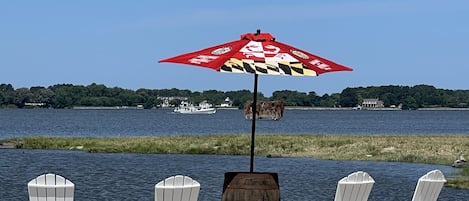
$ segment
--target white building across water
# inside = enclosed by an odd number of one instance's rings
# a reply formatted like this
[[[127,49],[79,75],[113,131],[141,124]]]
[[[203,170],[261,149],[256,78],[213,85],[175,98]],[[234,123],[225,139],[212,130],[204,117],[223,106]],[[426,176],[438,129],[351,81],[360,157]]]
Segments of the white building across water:
[[[363,99],[363,101],[361,107],[364,108],[383,108],[384,106],[384,102],[376,98],[377,99]]]

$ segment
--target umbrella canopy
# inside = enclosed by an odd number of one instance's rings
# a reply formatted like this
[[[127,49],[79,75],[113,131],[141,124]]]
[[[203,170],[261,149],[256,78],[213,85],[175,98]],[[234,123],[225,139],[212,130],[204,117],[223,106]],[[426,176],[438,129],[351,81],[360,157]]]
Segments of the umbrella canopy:
[[[352,69],[329,60],[277,41],[270,33],[260,33],[259,29],[256,33],[251,33],[243,34],[239,40],[233,41],[204,49],[161,60],[158,62],[167,62],[185,64],[208,68],[222,72],[254,74],[254,86],[253,103],[257,103],[257,83],[259,74],[272,75],[307,76],[317,76],[323,73],[339,71],[352,71]],[[252,112],[252,121],[250,165],[250,172],[253,172],[254,162],[255,130],[256,112]],[[252,111],[256,111],[256,104],[253,104]]]
[[[249,33],[241,35],[241,39],[201,50],[184,54],[170,58],[161,60],[158,62],[169,62],[192,65],[209,68],[222,72],[244,73],[299,76],[316,76],[323,73],[338,71],[351,71],[351,68],[344,66],[283,43],[275,41],[275,39],[270,33],[260,33],[259,30],[257,34]]]

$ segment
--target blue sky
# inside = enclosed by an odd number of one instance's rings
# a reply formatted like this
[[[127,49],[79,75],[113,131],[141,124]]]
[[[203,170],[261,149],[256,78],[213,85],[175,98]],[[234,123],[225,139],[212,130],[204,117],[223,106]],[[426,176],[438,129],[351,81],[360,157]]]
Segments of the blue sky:
[[[0,1],[0,83],[11,83],[15,88],[61,84],[87,85],[94,83],[135,90],[140,88],[155,89],[175,88],[202,91],[212,89],[224,91],[253,89],[253,76],[248,74],[237,74],[221,73],[208,69],[185,65],[156,62],[161,59],[239,39],[239,35],[260,29],[275,36],[278,41],[303,49],[354,69],[354,71],[329,73],[313,77],[259,76],[259,91],[270,97],[274,90],[293,90],[303,92],[315,91],[319,95],[337,93],[348,87],[395,85],[411,86],[419,84],[426,84],[445,89],[469,89],[468,77],[469,73],[469,0],[406,0],[308,1],[249,1],[245,0],[231,1],[156,1],[152,0],[126,1],[121,0],[39,1],[21,1]]]

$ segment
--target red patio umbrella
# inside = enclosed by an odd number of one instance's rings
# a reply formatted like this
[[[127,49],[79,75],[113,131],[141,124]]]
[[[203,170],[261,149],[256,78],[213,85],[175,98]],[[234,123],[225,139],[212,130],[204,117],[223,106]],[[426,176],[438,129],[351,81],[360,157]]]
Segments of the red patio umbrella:
[[[339,71],[352,71],[352,69],[329,60],[277,41],[270,33],[261,33],[258,29],[256,33],[251,33],[243,34],[239,40],[226,43],[200,50],[161,60],[158,62],[167,62],[185,64],[209,68],[220,72],[243,73],[247,73],[254,74],[254,82],[253,103],[257,103],[257,91],[258,75],[279,75],[302,76],[317,76],[324,73]],[[250,172],[253,172],[254,164],[255,130],[256,112],[252,112],[252,125],[250,155]],[[256,111],[256,104],[253,104],[252,111]]]

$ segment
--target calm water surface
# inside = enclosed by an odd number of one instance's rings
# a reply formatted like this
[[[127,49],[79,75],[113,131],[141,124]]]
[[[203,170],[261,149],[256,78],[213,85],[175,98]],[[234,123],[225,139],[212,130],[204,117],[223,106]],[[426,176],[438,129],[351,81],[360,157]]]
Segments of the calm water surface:
[[[54,172],[62,174],[74,182],[76,186],[75,196],[77,201],[84,200],[133,200],[137,201],[154,200],[154,185],[166,177],[177,174],[189,175],[201,183],[200,201],[211,201],[220,200],[225,172],[234,171],[249,171],[249,158],[245,156],[180,155],[138,154],[93,154],[74,151],[25,150],[0,150],[0,200],[27,200],[27,182],[42,173],[49,172]],[[314,201],[325,201],[334,199],[337,182],[350,173],[359,170],[368,172],[376,181],[370,196],[370,201],[380,201],[411,200],[417,180],[420,176],[433,169],[441,169],[448,178],[456,171],[448,166],[443,166],[420,164],[375,162],[317,160],[309,158],[272,158],[258,157],[255,162],[257,171],[274,172],[278,173],[282,200],[295,201],[309,200]],[[467,201],[469,190],[461,190],[445,188],[441,192],[439,201]]]
[[[145,136],[172,135],[234,134],[251,132],[251,121],[243,119],[243,112],[239,110],[219,110],[213,115],[186,115],[174,114],[169,110],[46,110],[0,110],[0,138],[6,138],[35,135],[66,136]],[[309,134],[444,134],[469,134],[469,111],[325,111],[303,110],[286,110],[283,118],[279,121],[261,120],[257,122],[256,133]]]
[[[75,151],[25,150],[0,149],[0,201],[27,200],[27,182],[38,175],[48,172],[58,173],[72,180],[76,185],[76,200],[154,200],[154,185],[164,178],[177,174],[189,175],[201,183],[200,201],[221,200],[221,194],[225,172],[238,171],[249,171],[249,157],[243,156],[128,154],[93,154]],[[219,110],[215,115],[177,115],[168,110],[0,110],[0,139],[37,135],[58,136],[89,136],[93,137],[183,135],[232,134],[251,132],[251,122],[244,119],[240,110]],[[282,200],[294,201],[309,200],[333,200],[338,180],[352,172],[360,170],[368,172],[376,181],[369,200],[378,201],[410,200],[418,178],[430,170],[441,169],[447,177],[451,177],[457,170],[447,166],[420,164],[374,162],[317,160],[309,158],[271,158],[257,157],[255,161],[255,171],[278,173]],[[284,117],[279,121],[258,120],[256,129],[258,133],[305,134],[393,134],[397,135],[414,134],[469,134],[469,111],[311,111],[287,110]],[[439,201],[469,200],[469,191],[445,188],[441,192]]]

